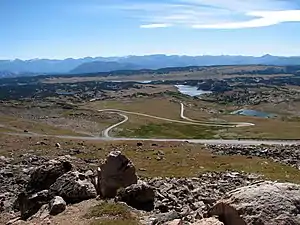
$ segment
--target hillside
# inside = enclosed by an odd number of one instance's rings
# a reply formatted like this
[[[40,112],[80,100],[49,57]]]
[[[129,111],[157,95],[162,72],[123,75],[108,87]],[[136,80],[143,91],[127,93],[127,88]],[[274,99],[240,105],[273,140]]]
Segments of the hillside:
[[[22,60],[17,59],[15,60],[0,60],[0,71],[7,71],[16,74],[19,76],[24,75],[24,70],[28,73],[51,74],[56,74],[83,73],[104,72],[118,70],[147,69],[156,69],[170,67],[204,66],[223,65],[256,65],[258,64],[284,66],[289,65],[300,65],[300,57],[285,57],[266,55],[261,57],[245,56],[184,56],[174,55],[170,56],[166,55],[149,55],[145,56],[110,57],[94,57],[96,58],[89,57],[77,59],[70,58],[62,60],[44,59]],[[11,77],[8,73],[6,77]]]
[[[137,65],[132,64],[128,63],[108,62],[98,61],[94,61],[96,62],[91,62],[82,64],[70,71],[70,73],[75,74],[88,73],[107,72],[113,71],[116,70],[132,70],[139,69],[141,68]]]

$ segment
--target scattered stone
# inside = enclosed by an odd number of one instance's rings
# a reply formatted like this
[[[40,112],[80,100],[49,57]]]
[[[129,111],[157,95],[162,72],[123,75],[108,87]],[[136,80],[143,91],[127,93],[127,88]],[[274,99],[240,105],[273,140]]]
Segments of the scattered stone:
[[[50,215],[56,215],[62,212],[66,209],[66,203],[63,198],[59,196],[55,196],[50,202],[49,207],[49,211]]]
[[[118,193],[116,197],[116,201],[121,201],[126,203],[130,206],[139,210],[150,211],[154,209],[154,204],[155,194],[153,188],[148,185],[144,182],[139,182],[138,184],[134,184],[124,189],[121,189]]]
[[[60,196],[68,203],[76,203],[85,200],[97,197],[97,193],[95,187],[91,182],[84,174],[80,173],[77,171],[71,171],[67,173],[58,178],[55,183],[50,186],[50,192],[51,196]]]
[[[183,221],[180,219],[176,219],[172,221],[166,223],[166,225],[183,225]]]
[[[217,219],[215,218],[207,218],[197,221],[196,222],[191,224],[192,225],[223,225],[225,224],[221,222]],[[230,225],[239,225],[234,223],[233,223],[231,224],[227,224]]]
[[[295,167],[296,168],[300,169],[300,146],[298,145],[280,146],[282,145],[267,146],[261,145],[255,146],[233,145],[206,145],[207,149],[213,153],[219,155],[240,155],[247,156],[248,159],[251,159],[253,157],[258,157],[270,159],[274,161],[274,162],[278,162]]]
[[[100,167],[101,169],[100,190],[102,198],[115,198],[118,189],[124,187],[124,188],[137,183],[137,179],[136,170],[132,162],[124,155],[120,151],[116,151],[110,153],[107,158],[105,163]]]
[[[56,143],[55,146],[56,148],[60,149],[61,147],[60,143]]]
[[[137,143],[137,147],[142,147],[143,145],[143,143],[139,142]]]

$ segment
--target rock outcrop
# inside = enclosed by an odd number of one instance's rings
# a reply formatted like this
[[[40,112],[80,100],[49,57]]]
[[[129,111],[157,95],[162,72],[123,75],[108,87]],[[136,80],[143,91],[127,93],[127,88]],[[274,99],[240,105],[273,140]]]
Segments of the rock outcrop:
[[[231,224],[238,225],[246,225],[245,221],[241,218],[237,210],[231,206],[223,202],[219,202],[208,211],[208,216],[218,216],[219,220],[225,224],[223,225],[233,225]]]
[[[138,179],[136,174],[136,170],[132,162],[124,155],[120,151],[110,152],[104,164],[99,168],[101,169],[100,176],[100,193],[103,198],[113,198],[116,196],[118,188],[124,188],[129,186],[133,184],[136,184]]]
[[[36,168],[31,174],[26,189],[27,192],[35,192],[47,189],[56,181],[56,179],[72,169],[72,166],[70,162],[65,160],[50,160],[45,164]]]
[[[140,210],[149,211],[154,210],[155,193],[153,188],[144,182],[139,182],[138,184],[134,184],[126,188],[119,191],[116,197],[116,201],[121,201],[127,203],[128,205]]]
[[[34,194],[28,194],[24,192],[20,194],[19,195],[16,202],[17,206],[21,213],[21,218],[26,220],[27,219],[38,212],[40,210],[41,206],[46,204],[48,203],[50,199],[48,190],[44,190]]]
[[[288,183],[262,182],[237,189],[226,194],[222,201],[234,207],[241,215],[248,225],[300,225],[300,185]]]
[[[76,203],[85,200],[89,199],[94,198],[98,195],[97,194],[95,187],[91,182],[86,176],[85,174],[80,173],[77,171],[71,171],[59,177],[50,187],[50,195],[53,196],[60,196],[68,203]]]

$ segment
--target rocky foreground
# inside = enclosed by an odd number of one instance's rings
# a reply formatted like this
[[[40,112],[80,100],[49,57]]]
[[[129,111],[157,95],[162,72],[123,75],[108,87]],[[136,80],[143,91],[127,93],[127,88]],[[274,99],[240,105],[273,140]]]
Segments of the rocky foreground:
[[[300,225],[300,186],[295,184],[264,181],[260,176],[253,174],[243,174],[235,172],[211,173],[206,173],[194,178],[167,178],[139,179],[136,174],[134,164],[120,152],[111,152],[105,162],[92,162],[101,166],[95,171],[91,170],[86,162],[77,158],[69,156],[60,157],[54,160],[27,154],[17,161],[9,158],[0,157],[0,213],[10,215],[11,219],[7,224],[16,224],[21,220],[48,219],[61,213],[70,205],[90,199],[96,198],[100,200],[107,199],[117,202],[124,202],[135,211],[139,212],[141,224],[197,225],[207,225],[211,224],[220,225],[242,225],[246,224],[265,225]],[[226,148],[217,147],[215,151],[231,154]]]

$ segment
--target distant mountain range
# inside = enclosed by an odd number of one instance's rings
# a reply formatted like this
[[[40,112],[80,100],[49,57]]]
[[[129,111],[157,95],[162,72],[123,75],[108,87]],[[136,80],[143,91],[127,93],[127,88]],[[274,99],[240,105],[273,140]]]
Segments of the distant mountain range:
[[[94,57],[96,58],[89,57],[78,59],[71,58],[62,60],[43,59],[23,60],[15,59],[17,60],[0,60],[0,77],[9,77],[25,75],[60,74],[72,74],[106,72],[118,70],[154,69],[170,67],[204,66],[223,65],[247,65],[258,64],[284,66],[287,65],[300,65],[300,57],[286,57],[267,55],[261,57],[245,56],[182,56],[174,55],[170,56],[164,55],[149,55],[145,56],[110,57]]]

